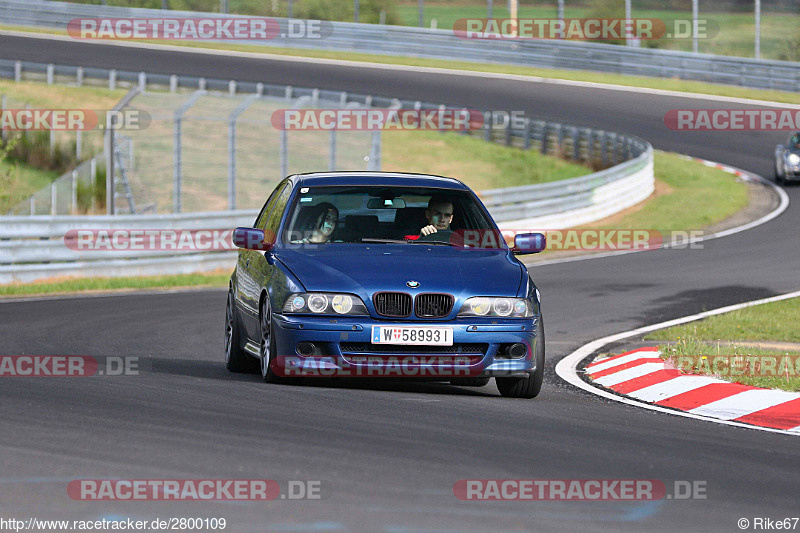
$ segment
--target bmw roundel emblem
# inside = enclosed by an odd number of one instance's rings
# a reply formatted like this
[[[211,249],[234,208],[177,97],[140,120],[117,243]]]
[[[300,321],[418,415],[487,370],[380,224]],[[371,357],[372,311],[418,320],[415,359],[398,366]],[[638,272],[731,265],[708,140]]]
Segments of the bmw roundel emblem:
[[[411,280],[410,280],[406,282],[406,285],[410,288],[418,288],[420,284],[419,282]]]

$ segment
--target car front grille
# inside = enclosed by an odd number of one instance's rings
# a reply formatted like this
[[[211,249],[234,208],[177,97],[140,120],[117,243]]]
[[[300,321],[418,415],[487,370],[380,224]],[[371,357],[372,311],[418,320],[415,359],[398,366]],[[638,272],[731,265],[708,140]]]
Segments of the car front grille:
[[[416,296],[415,303],[415,313],[417,317],[424,318],[442,318],[448,316],[452,309],[454,302],[453,296],[449,294],[427,293]]]
[[[410,294],[395,292],[380,292],[373,295],[373,302],[377,313],[383,316],[397,318],[402,318],[410,316],[412,311],[412,298]]]

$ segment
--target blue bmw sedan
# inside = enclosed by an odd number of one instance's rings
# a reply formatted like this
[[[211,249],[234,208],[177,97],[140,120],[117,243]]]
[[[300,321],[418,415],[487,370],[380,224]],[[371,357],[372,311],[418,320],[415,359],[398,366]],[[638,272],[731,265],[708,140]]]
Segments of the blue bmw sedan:
[[[531,399],[539,394],[543,382],[545,343],[539,291],[517,255],[542,251],[546,244],[541,233],[520,233],[509,237],[501,232],[477,196],[463,183],[455,179],[428,175],[380,172],[331,172],[294,175],[283,180],[271,194],[251,228],[236,228],[232,237],[239,250],[237,265],[231,277],[226,309],[225,360],[228,369],[237,373],[259,367],[265,381],[279,384],[303,377],[386,377],[446,381],[456,385],[483,386],[493,377],[502,396]]]

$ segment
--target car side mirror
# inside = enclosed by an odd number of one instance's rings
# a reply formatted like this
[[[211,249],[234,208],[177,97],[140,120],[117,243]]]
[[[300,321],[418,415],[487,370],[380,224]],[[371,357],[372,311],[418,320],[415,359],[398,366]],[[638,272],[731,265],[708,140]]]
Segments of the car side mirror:
[[[525,233],[523,234],[517,234],[514,239],[514,246],[511,251],[516,255],[520,255],[538,253],[546,249],[546,236],[542,233]]]
[[[239,248],[251,250],[270,251],[274,246],[274,242],[265,242],[265,234],[263,230],[257,228],[237,227],[233,232],[233,236],[232,238],[234,245]]]

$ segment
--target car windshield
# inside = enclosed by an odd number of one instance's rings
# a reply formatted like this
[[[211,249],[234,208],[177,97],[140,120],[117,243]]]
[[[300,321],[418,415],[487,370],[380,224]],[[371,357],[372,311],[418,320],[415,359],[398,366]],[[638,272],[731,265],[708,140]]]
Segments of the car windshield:
[[[325,186],[321,187],[303,187],[290,208],[287,216],[283,238],[284,243],[337,243],[434,244],[464,246],[464,232],[486,231],[496,233],[495,228],[485,211],[468,191],[431,188],[356,186],[342,187]]]

